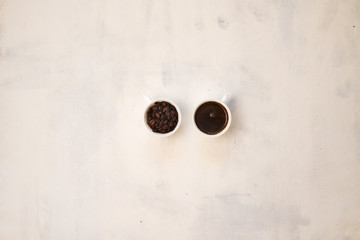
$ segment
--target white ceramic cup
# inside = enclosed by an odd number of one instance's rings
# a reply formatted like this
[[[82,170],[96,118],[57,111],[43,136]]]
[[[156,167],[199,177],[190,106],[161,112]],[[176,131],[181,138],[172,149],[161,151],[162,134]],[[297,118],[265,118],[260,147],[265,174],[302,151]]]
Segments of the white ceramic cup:
[[[229,108],[225,102],[230,98],[230,94],[226,94],[219,100],[221,101],[209,99],[211,100],[206,100],[197,105],[197,106],[195,109],[193,116],[193,120],[195,127],[200,133],[209,137],[218,137],[222,135],[227,132],[231,124],[232,119],[231,112]],[[196,124],[195,117],[196,112],[201,105],[209,101],[218,103],[223,106],[226,111],[227,111],[227,115],[228,119],[227,124],[223,130],[216,134],[207,134],[201,131]]]
[[[175,133],[178,129],[181,123],[181,113],[179,107],[173,102],[167,99],[162,98],[154,100],[147,96],[144,96],[145,99],[148,104],[148,105],[145,110],[144,115],[144,122],[145,126],[149,131],[152,134],[156,136],[162,137],[166,137],[171,135]],[[147,113],[149,109],[149,108],[153,106],[155,102],[161,102],[159,101],[164,101],[169,103],[174,106],[178,114],[178,121],[176,126],[171,132],[165,133],[161,133],[153,132],[149,125],[147,123]]]

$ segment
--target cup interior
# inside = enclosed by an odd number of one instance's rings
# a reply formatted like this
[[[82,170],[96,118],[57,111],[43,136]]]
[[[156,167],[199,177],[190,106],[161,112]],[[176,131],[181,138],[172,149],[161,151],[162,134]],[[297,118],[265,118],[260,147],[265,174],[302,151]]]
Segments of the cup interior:
[[[165,99],[156,99],[149,104],[145,110],[144,115],[144,123],[147,129],[154,135],[162,137],[166,137],[171,135],[175,133],[178,129],[181,123],[181,113],[179,107],[172,101]],[[178,119],[177,123],[175,127],[172,131],[166,133],[162,133],[154,132],[148,124],[147,121],[147,114],[150,108],[157,102],[162,102],[162,101],[170,103],[176,110],[178,115]]]
[[[195,126],[199,132],[207,136],[212,137],[217,137],[223,135],[229,128],[231,124],[232,119],[230,110],[226,104],[220,101],[211,100],[207,100],[200,103],[195,109],[193,117],[194,122]]]

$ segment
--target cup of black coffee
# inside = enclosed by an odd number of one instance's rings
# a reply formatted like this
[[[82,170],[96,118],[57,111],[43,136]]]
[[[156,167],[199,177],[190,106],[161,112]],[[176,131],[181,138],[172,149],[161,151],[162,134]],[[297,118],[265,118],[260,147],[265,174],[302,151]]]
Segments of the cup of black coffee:
[[[175,103],[169,100],[163,99],[158,99],[153,101],[149,100],[149,104],[145,111],[144,117],[144,121],[145,125],[150,132],[157,136],[166,137],[164,136],[169,136],[176,132],[180,125],[181,121],[181,114],[179,109]]]
[[[208,100],[199,104],[196,109],[194,113],[194,122],[198,130],[202,133],[208,136],[213,137],[221,136],[223,134],[229,129],[231,122],[231,113],[227,105],[222,101]]]

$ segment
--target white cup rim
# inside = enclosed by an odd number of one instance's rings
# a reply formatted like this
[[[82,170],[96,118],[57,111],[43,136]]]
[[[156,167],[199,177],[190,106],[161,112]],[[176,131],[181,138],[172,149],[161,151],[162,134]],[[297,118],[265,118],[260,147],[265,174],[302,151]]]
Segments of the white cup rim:
[[[212,137],[213,138],[218,137],[226,133],[228,130],[231,124],[232,119],[231,112],[227,104],[222,101],[219,100],[207,99],[198,104],[195,109],[193,115],[193,122],[198,132],[208,137]],[[216,134],[207,134],[201,131],[196,124],[195,117],[196,112],[200,106],[207,102],[215,102],[220,104],[226,109],[228,116],[228,121],[226,127],[220,132]]]
[[[159,137],[167,137],[173,134],[177,131],[180,126],[181,122],[181,113],[179,107],[172,101],[165,98],[157,98],[159,99],[152,100],[147,106],[144,113],[144,122],[145,126],[149,131],[152,134]],[[160,101],[164,101],[169,103],[174,106],[178,114],[178,121],[176,126],[171,132],[165,133],[161,133],[153,132],[149,125],[147,123],[147,118],[146,114],[150,107],[154,105],[155,102],[162,102]]]

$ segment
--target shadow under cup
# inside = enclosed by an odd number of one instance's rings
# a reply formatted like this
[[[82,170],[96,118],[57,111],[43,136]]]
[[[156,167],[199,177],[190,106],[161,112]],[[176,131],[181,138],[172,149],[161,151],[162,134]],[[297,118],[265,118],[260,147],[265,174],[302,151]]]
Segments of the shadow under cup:
[[[196,110],[194,116],[194,120],[197,127],[201,132],[207,135],[213,136],[217,136],[225,133],[228,128],[230,124],[231,118],[230,113],[228,107],[221,103],[216,101],[206,101],[199,105]]]

